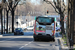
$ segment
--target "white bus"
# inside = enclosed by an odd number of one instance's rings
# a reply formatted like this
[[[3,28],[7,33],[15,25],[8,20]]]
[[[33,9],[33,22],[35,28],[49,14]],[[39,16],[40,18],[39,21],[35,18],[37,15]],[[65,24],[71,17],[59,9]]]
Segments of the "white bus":
[[[55,41],[55,29],[56,25],[55,27],[56,23],[55,25],[56,18],[52,17],[39,16],[37,17],[35,17],[34,32],[33,37],[34,37],[34,41],[36,41],[40,39],[45,39]],[[54,23],[54,25],[50,25],[53,23]]]

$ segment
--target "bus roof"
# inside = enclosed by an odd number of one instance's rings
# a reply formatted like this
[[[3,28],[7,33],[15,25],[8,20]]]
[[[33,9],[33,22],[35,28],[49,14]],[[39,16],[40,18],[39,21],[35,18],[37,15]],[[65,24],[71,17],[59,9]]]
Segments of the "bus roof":
[[[57,18],[61,16],[59,15],[43,15],[41,16],[36,16],[39,17],[50,17]]]
[[[49,17],[50,16],[38,16],[34,18],[43,17],[48,17],[49,19]],[[50,17],[50,18],[56,18],[54,17]]]

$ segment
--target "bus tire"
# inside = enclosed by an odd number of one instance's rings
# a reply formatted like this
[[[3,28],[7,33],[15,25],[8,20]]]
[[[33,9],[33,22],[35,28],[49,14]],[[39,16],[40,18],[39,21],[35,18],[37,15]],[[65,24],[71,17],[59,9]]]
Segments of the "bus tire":
[[[15,32],[14,35],[17,35]]]
[[[55,42],[55,39],[54,38],[51,40]]]
[[[34,37],[34,41],[37,41],[36,37],[35,39]]]

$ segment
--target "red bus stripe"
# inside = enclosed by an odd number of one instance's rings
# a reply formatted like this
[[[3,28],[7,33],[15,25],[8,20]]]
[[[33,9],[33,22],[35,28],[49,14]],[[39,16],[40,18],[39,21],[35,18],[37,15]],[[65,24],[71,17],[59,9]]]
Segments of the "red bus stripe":
[[[36,36],[35,28],[36,30],[36,21],[35,19],[34,29],[34,33]]]

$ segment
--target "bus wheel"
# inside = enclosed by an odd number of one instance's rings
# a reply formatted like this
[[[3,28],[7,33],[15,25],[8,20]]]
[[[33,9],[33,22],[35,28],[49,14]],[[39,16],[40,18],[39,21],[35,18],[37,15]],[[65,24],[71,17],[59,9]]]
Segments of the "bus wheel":
[[[55,42],[55,39],[54,38],[51,40]]]
[[[37,41],[36,37],[35,39],[34,37],[34,41]]]

